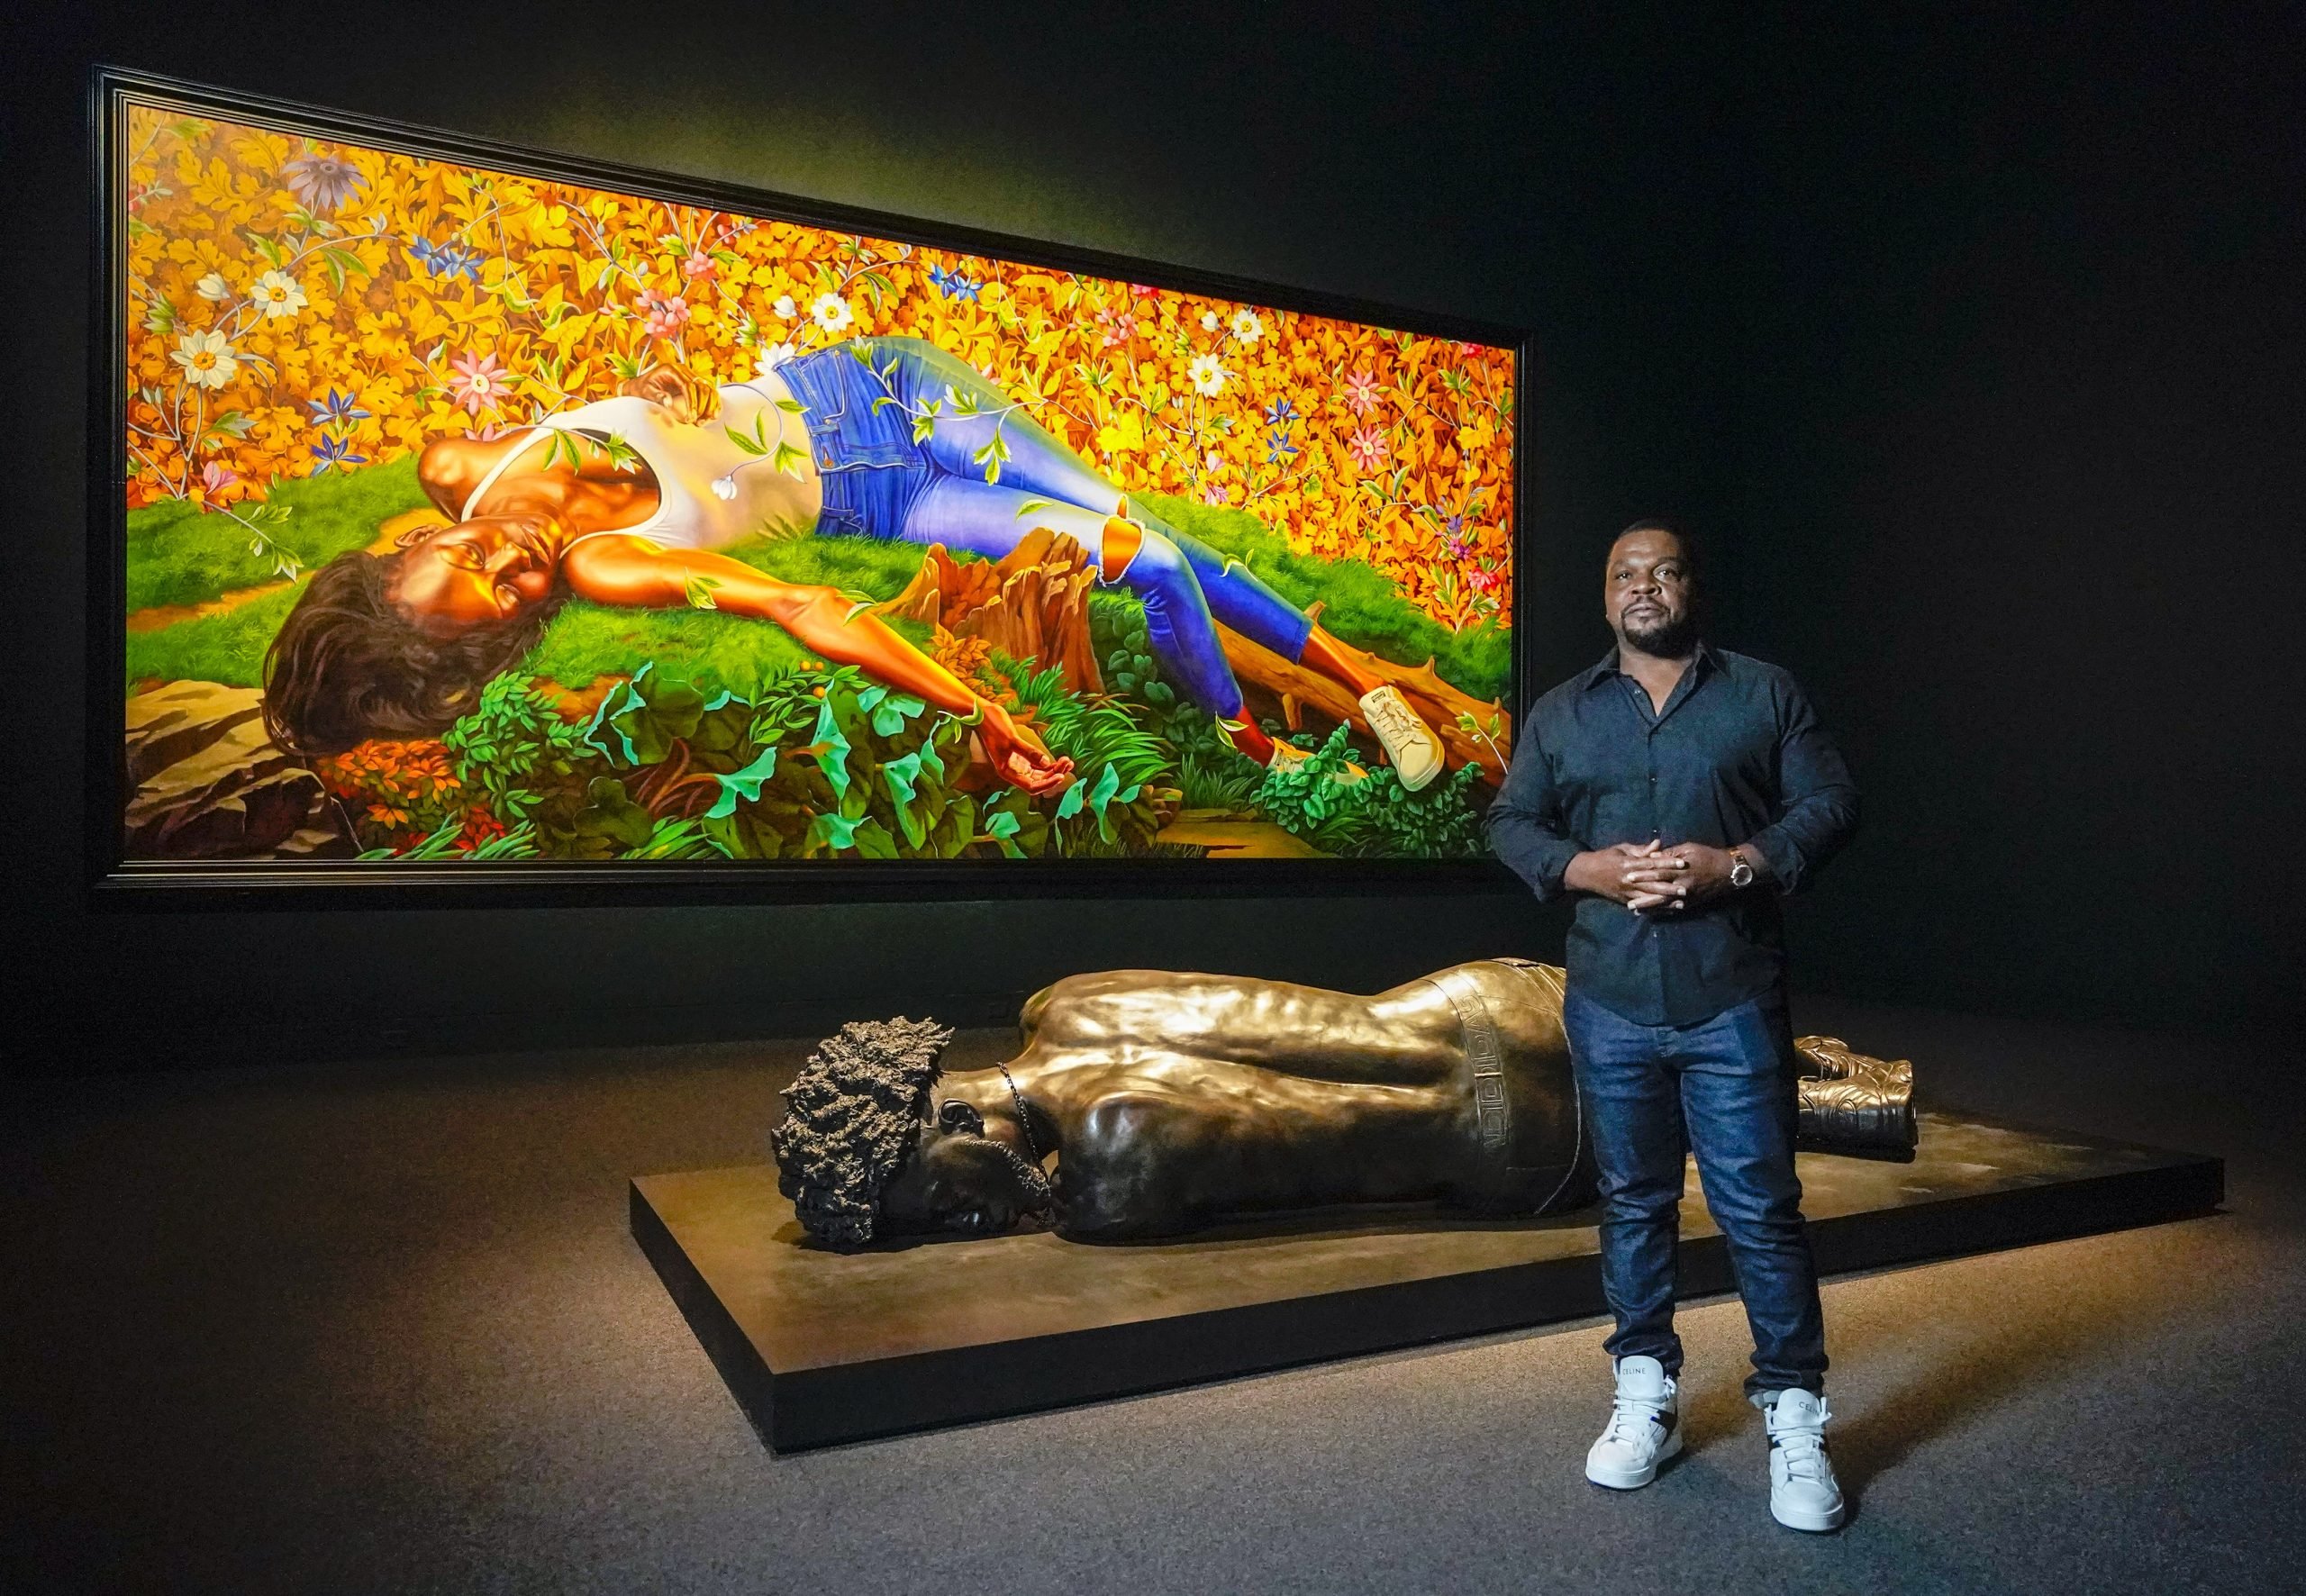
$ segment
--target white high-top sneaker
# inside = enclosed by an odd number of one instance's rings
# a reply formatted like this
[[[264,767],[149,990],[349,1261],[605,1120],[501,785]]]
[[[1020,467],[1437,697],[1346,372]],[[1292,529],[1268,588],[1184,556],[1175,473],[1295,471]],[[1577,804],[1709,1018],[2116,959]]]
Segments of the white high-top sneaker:
[[[1588,1452],[1585,1473],[1589,1481],[1611,1489],[1630,1490],[1648,1484],[1657,1474],[1659,1465],[1683,1449],[1678,1423],[1675,1381],[1666,1375],[1658,1360],[1640,1355],[1618,1359],[1616,1365],[1616,1392],[1610,1423]]]
[[[1778,1392],[1764,1408],[1770,1448],[1771,1511],[1777,1522],[1800,1531],[1824,1532],[1839,1528],[1845,1517],[1845,1502],[1832,1467],[1822,1431],[1831,1414],[1823,1397],[1795,1388]]]

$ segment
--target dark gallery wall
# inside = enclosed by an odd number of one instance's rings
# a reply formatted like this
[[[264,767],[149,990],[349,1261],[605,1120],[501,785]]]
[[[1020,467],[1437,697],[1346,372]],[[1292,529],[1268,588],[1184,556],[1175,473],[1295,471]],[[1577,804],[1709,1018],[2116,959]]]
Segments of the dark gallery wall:
[[[2296,807],[2298,404],[2296,39],[2278,14],[2157,34],[1969,22],[1804,30],[1706,9],[1387,11],[1325,6],[617,8],[378,6],[339,15],[269,0],[247,5],[51,5],[6,22],[7,426],[17,465],[1,612],[12,644],[6,862],[21,1059],[45,1067],[759,1030],[901,1006],[966,1019],[1069,968],[1182,964],[1375,986],[1482,951],[1557,952],[1560,924],[1508,893],[1387,898],[312,912],[92,910],[81,883],[86,159],[86,74],[98,60],[623,162],[1531,327],[1530,636],[1545,680],[1599,656],[1593,575],[1611,530],[1638,512],[1681,512],[1712,534],[1720,637],[1800,670],[1846,735],[1871,799],[1869,832],[1796,916],[1808,985],[1942,1003],[2193,1022],[2296,1017],[2300,917],[2281,858]]]
[[[2306,588],[2306,13],[2294,6],[2070,7],[2048,22],[2004,5],[1920,26],[1858,21],[1826,35],[1784,27],[1745,31],[1748,152],[1733,222],[1740,341],[1730,399],[1737,556],[1723,602],[1755,651],[1797,662],[1828,701],[1866,784],[1869,830],[1802,927],[1811,985],[1934,1004],[2168,1023],[2292,1026],[2306,1016],[2306,898],[2292,883],[2306,784],[2306,655],[2298,632]]]

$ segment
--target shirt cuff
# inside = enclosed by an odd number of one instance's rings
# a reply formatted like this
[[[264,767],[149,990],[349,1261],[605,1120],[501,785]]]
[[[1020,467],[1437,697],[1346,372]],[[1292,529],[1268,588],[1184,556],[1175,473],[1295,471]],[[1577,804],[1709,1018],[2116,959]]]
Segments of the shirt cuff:
[[[1778,827],[1770,827],[1748,839],[1742,846],[1750,848],[1762,858],[1768,869],[1768,884],[1780,894],[1789,894],[1798,890],[1807,867],[1807,861],[1797,846]]]

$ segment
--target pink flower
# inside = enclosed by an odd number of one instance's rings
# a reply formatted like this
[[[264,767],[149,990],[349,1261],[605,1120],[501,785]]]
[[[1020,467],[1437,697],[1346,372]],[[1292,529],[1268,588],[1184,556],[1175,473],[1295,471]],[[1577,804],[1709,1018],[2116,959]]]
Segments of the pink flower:
[[[1105,330],[1101,338],[1101,347],[1108,347],[1129,341],[1135,334],[1137,318],[1133,313],[1125,311],[1117,315],[1107,310],[1100,308],[1095,313],[1095,322]]]
[[[1228,502],[1228,491],[1223,485],[1212,482],[1205,485],[1203,490],[1203,503],[1212,506],[1225,506]]]
[[[660,339],[676,338],[690,319],[691,308],[684,297],[649,288],[641,292],[640,306],[646,319],[646,330],[650,336]]]
[[[1366,426],[1351,435],[1347,446],[1348,451],[1357,464],[1364,472],[1373,472],[1382,465],[1387,456],[1387,444],[1384,433],[1375,426]]]
[[[715,277],[718,268],[715,261],[701,249],[686,257],[681,268],[685,276],[691,279],[709,280]]]
[[[1357,416],[1366,416],[1381,404],[1381,395],[1375,379],[1367,370],[1352,373],[1346,380],[1347,404]]]
[[[219,462],[212,461],[204,467],[201,480],[207,492],[214,494],[239,480],[239,473]]]
[[[493,408],[512,392],[512,374],[501,366],[494,351],[484,357],[471,350],[450,360],[453,372],[449,384],[456,401],[476,417],[486,408]]]
[[[1467,573],[1466,579],[1468,585],[1477,593],[1486,594],[1495,591],[1501,584],[1502,572],[1493,567],[1483,565]]]

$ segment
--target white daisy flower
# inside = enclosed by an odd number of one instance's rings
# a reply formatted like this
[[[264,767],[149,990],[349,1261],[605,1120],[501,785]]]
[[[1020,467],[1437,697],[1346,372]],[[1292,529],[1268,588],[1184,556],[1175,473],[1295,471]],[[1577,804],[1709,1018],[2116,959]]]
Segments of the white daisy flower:
[[[251,293],[250,299],[268,320],[293,316],[308,304],[306,294],[295,280],[280,270],[273,269],[263,273]]]
[[[756,358],[756,376],[767,376],[777,367],[796,357],[799,351],[791,341],[781,341],[776,343],[764,346],[758,350]]]
[[[222,388],[238,373],[239,355],[221,331],[185,333],[169,358],[184,368],[188,380],[196,385],[214,390]]]
[[[1242,344],[1254,344],[1263,336],[1264,329],[1261,321],[1254,312],[1245,308],[1235,314],[1230,322],[1231,332]]]
[[[1204,354],[1194,358],[1188,368],[1189,379],[1197,391],[1206,396],[1215,396],[1221,393],[1231,374],[1224,369],[1214,354]]]
[[[836,333],[849,326],[855,318],[847,302],[837,294],[828,292],[822,295],[813,303],[811,313],[816,323],[828,333]]]

